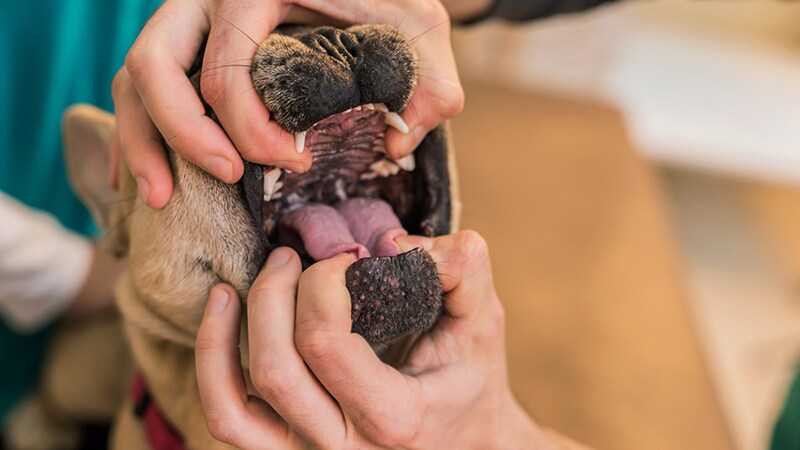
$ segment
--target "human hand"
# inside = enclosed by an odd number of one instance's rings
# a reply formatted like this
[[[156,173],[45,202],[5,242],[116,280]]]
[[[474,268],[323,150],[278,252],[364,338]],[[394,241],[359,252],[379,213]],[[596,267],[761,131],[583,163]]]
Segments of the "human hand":
[[[227,183],[237,182],[243,172],[242,158],[258,163],[274,165],[297,172],[305,172],[311,166],[311,155],[307,152],[298,154],[294,149],[293,137],[274,122],[253,87],[248,68],[258,45],[278,24],[286,21],[308,23],[336,20],[348,23],[395,23],[413,40],[418,59],[419,83],[403,116],[411,129],[407,136],[391,128],[387,135],[388,154],[396,160],[414,150],[428,131],[463,109],[463,95],[450,46],[449,18],[438,0],[400,0],[368,2],[347,0],[263,0],[167,0],[145,26],[126,58],[126,63],[115,78],[112,88],[118,120],[119,146],[136,181],[141,196],[150,207],[161,208],[168,202],[173,189],[172,178],[161,138],[181,156]],[[186,72],[192,65],[206,35],[208,39],[203,62],[202,95],[215,111],[225,131],[205,115],[203,105],[188,80]]]
[[[210,433],[220,440],[244,449],[321,447],[326,448],[548,448],[561,438],[536,426],[515,401],[508,385],[504,343],[504,314],[493,285],[488,253],[484,241],[475,233],[467,232],[435,239],[408,237],[396,239],[403,250],[421,247],[430,253],[437,264],[446,294],[444,315],[433,329],[419,340],[399,370],[383,364],[363,338],[350,332],[350,298],[344,282],[345,270],[354,260],[348,254],[318,263],[302,273],[298,255],[286,248],[275,250],[251,289],[248,299],[250,374],[254,390],[265,402],[248,394],[237,351],[240,302],[231,286],[222,285],[215,287],[196,340],[198,383]]]

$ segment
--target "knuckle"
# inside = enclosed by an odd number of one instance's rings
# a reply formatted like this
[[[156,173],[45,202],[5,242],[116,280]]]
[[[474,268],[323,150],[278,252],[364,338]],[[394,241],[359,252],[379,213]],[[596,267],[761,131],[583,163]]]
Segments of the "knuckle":
[[[465,257],[476,260],[481,260],[488,257],[488,245],[485,239],[477,232],[473,230],[465,230],[460,232],[455,236],[456,240],[456,246],[461,249]]]
[[[332,333],[316,326],[312,323],[307,322],[303,324],[298,324],[298,330],[295,338],[297,350],[304,359],[309,361],[322,359],[329,355],[334,344],[334,340],[332,337]]]
[[[448,13],[442,2],[434,0],[428,0],[430,1],[419,2],[416,7],[422,23],[428,26],[435,26],[440,24],[443,22],[448,22],[450,18]]]
[[[234,442],[237,435],[237,426],[229,417],[219,418],[215,418],[211,416],[208,416],[206,421],[209,434],[217,440],[220,441],[230,443]]]
[[[154,51],[153,47],[146,45],[137,45],[136,42],[126,55],[124,64],[124,68],[128,71],[131,77],[135,79],[136,74],[143,68],[149,66],[154,56]]]
[[[129,73],[123,66],[116,74],[112,80],[112,97],[118,100],[126,92],[130,85],[131,79]]]
[[[421,419],[422,415],[418,414],[406,414],[408,415],[390,418],[388,416],[378,420],[373,420],[371,427],[371,433],[374,441],[384,448],[407,448],[416,441],[417,436],[421,427]]]
[[[261,363],[251,368],[251,379],[256,390],[263,396],[271,400],[287,398],[291,396],[296,390],[296,381],[299,377],[295,370],[268,363]]]
[[[460,114],[463,110],[465,106],[465,96],[463,88],[459,83],[450,95],[450,96],[446,110],[446,115],[449,117],[454,117]]]

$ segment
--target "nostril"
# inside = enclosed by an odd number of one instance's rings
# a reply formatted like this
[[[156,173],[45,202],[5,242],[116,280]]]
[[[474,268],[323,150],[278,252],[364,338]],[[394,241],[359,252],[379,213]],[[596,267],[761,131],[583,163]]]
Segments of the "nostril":
[[[359,44],[354,35],[342,31],[326,27],[313,35],[313,42],[323,51],[329,56],[346,64],[353,64],[358,56],[358,50]]]
[[[358,57],[359,44],[357,40],[353,34],[345,32],[341,34],[340,40],[343,46],[350,55],[354,57]]]
[[[335,58],[339,55],[332,43],[324,36],[319,35],[316,38],[318,45],[330,56]]]

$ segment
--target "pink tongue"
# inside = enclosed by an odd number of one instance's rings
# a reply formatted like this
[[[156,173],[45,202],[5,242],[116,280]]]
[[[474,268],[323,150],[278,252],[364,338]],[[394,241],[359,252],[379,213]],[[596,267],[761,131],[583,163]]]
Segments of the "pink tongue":
[[[280,221],[280,242],[299,250],[304,249],[307,254],[317,261],[330,258],[344,252],[355,252],[360,259],[371,256],[397,256],[401,251],[394,241],[395,237],[407,234],[389,205],[384,201],[376,199],[352,199],[340,203],[335,208],[322,204],[312,204],[286,214]]]
[[[356,198],[339,203],[336,208],[345,219],[351,232],[357,241],[365,245],[373,256],[395,256],[400,253],[400,249],[393,239],[399,236],[404,236],[408,234],[402,226],[388,203],[379,199]]]
[[[345,252],[355,252],[359,259],[370,256],[368,251],[364,246],[357,243],[350,232],[346,222],[336,209],[324,204],[313,204],[293,211],[285,215],[280,222],[281,243],[298,249],[304,248],[306,253],[314,259],[318,261],[330,258]]]

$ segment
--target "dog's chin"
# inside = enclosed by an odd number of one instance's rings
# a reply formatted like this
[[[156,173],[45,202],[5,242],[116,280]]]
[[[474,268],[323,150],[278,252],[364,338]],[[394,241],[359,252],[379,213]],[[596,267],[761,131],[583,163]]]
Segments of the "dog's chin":
[[[414,188],[417,166],[414,153],[396,161],[386,155],[385,136],[389,126],[406,133],[409,129],[396,112],[391,112],[384,104],[366,104],[334,114],[295,135],[296,151],[310,151],[313,159],[312,169],[301,175],[272,166],[248,165],[243,182],[248,207],[259,228],[266,257],[270,251],[279,246],[291,247],[300,254],[305,268],[316,262],[344,253],[352,253],[358,259],[347,271],[346,283],[352,299],[352,331],[362,335],[371,345],[381,344],[431,327],[441,315],[443,294],[435,263],[427,253],[419,249],[403,253],[394,239],[409,234],[425,234],[420,218],[427,215],[426,207],[431,204],[424,189]]]

